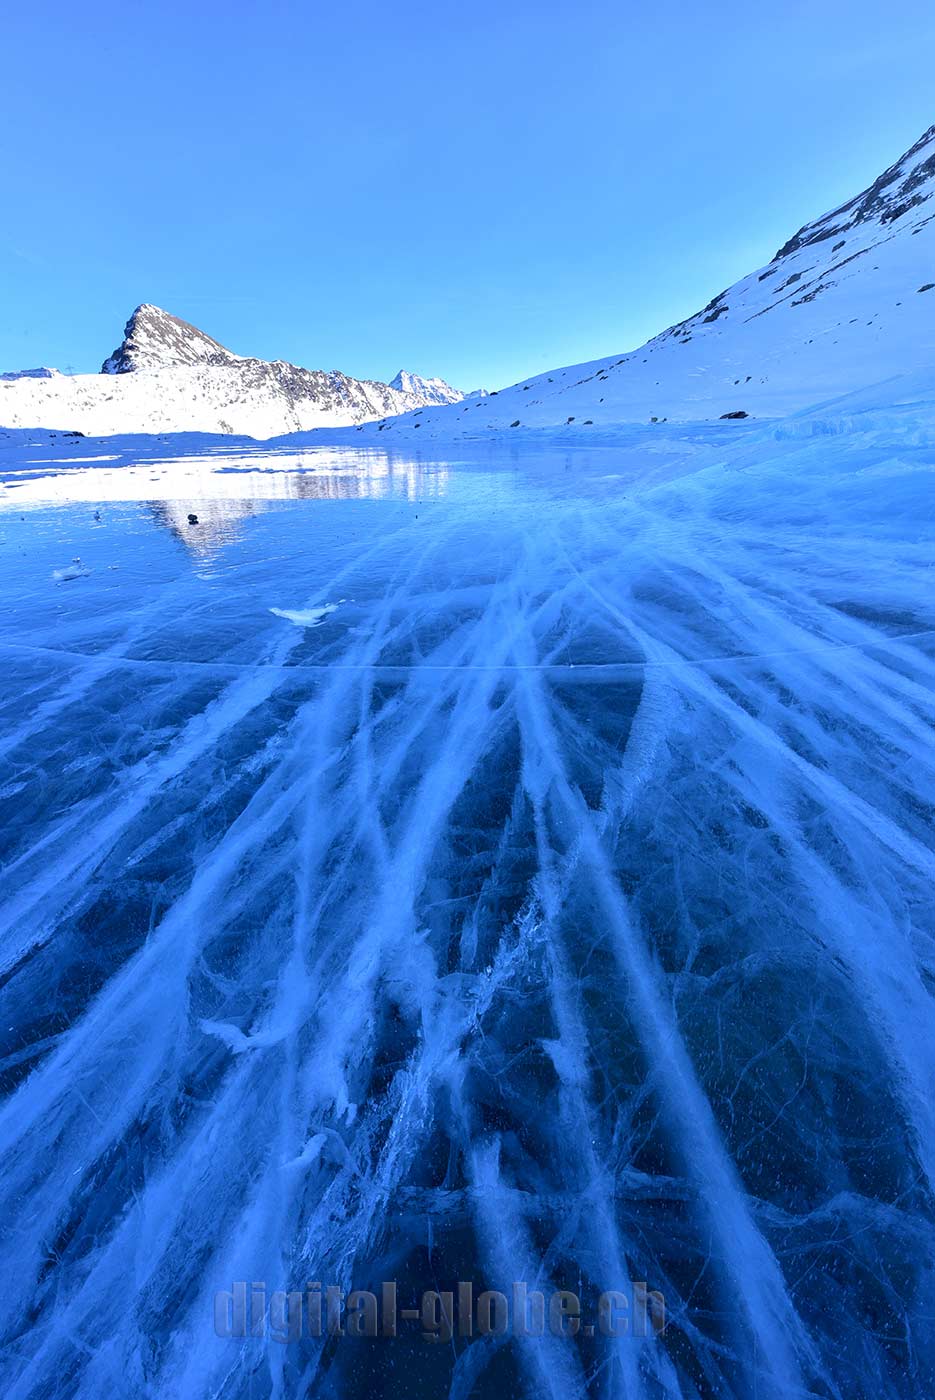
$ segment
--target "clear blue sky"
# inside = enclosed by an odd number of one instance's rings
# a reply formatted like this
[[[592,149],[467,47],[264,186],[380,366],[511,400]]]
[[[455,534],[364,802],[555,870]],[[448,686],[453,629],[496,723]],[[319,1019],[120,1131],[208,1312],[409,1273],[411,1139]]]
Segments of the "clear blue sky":
[[[504,385],[535,371],[633,347],[768,258],[797,226],[860,189],[935,121],[935,9],[930,0],[788,0],[772,6],[732,0],[499,0],[457,4],[233,0],[134,0],[121,6],[47,0],[5,7],[1,32],[4,219],[0,222],[0,369],[49,364],[92,372],[113,348],[134,305],[149,300],[197,324],[236,351],[386,380],[401,366],[467,387]]]

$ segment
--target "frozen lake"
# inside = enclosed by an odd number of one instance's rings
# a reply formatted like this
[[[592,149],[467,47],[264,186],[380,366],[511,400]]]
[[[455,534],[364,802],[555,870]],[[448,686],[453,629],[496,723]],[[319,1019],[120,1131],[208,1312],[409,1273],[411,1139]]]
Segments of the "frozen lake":
[[[134,465],[22,455],[6,469],[0,508],[0,774],[4,867],[0,954],[3,1395],[12,1397],[406,1397],[921,1396],[935,1391],[933,1184],[935,1180],[935,1017],[933,1013],[933,434],[915,406],[849,424],[641,430],[595,448],[463,445],[448,459],[328,449],[150,456]],[[579,1335],[425,1340],[412,1322],[394,1338],[217,1336],[214,1296],[241,1281],[274,1290],[398,1288],[399,1308],[417,1307],[424,1290],[572,1290],[581,1302]],[[663,1297],[666,1332],[635,1336],[635,1282]],[[628,1299],[627,1335],[600,1336],[597,1295],[613,1290]]]

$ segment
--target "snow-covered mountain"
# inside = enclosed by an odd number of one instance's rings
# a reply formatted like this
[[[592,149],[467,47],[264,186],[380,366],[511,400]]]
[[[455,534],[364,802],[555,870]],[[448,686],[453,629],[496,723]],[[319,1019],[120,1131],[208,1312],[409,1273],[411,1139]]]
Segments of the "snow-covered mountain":
[[[489,397],[388,422],[384,433],[458,436],[488,429],[559,428],[570,433],[651,419],[701,420],[731,415],[774,416],[802,409],[901,373],[935,370],[935,130],[934,126],[863,193],[801,229],[783,245],[772,261],[713,298],[700,312],[663,332],[638,350],[535,375]]]
[[[464,395],[441,381],[400,373],[405,386],[392,386],[376,381],[357,380],[338,371],[308,370],[280,360],[271,362],[237,355],[190,324],[154,306],[143,303],[129,318],[122,343],[104,363],[101,375],[56,376],[53,380],[20,377],[0,385],[0,426],[75,430],[94,436],[140,433],[203,432],[233,434],[264,438],[321,427],[338,427],[410,411],[430,403],[456,403]]]
[[[779,416],[817,404],[898,374],[935,368],[935,130],[934,126],[864,192],[793,234],[769,263],[714,297],[702,310],[635,350],[533,376],[499,393],[466,395],[442,382],[401,371],[390,385],[236,355],[201,331],[153,306],[143,305],[130,317],[123,342],[105,362],[103,375],[8,378],[0,384],[0,426],[79,430],[90,435],[199,431],[267,438],[315,429],[349,427],[398,436],[456,438],[486,431],[548,428],[570,433],[594,432],[626,422]]]
[[[21,379],[47,379],[63,377],[58,369],[47,367],[36,367],[38,368],[0,372],[0,381],[13,381]]]
[[[423,405],[436,404],[448,404],[462,401],[466,397],[461,391],[454,389],[440,378],[426,378],[401,369],[390,383],[390,387],[402,393],[419,397]]]
[[[181,366],[231,366],[242,362],[241,358],[194,326],[151,304],[142,304],[134,311],[126,325],[122,342],[102,366],[102,374],[116,374]]]

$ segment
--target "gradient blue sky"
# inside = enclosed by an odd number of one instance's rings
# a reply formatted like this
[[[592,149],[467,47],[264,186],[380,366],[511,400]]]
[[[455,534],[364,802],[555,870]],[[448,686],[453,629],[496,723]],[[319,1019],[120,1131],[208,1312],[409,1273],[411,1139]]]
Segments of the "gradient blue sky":
[[[798,225],[858,191],[935,121],[935,6],[915,0],[787,0],[779,5],[692,0],[407,4],[163,0],[114,6],[46,0],[6,7],[0,36],[2,161],[0,369],[47,364],[93,372],[116,344],[135,304],[150,300],[195,323],[236,351],[386,380],[402,366],[468,387],[498,387],[535,371],[632,348],[766,260]]]

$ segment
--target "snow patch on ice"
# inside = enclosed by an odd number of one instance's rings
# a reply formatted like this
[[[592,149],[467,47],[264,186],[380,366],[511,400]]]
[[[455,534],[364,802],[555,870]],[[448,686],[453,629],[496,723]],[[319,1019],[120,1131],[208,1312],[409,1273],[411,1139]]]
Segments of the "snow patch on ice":
[[[89,576],[91,571],[83,564],[79,558],[75,558],[70,565],[54,570],[51,577],[54,582],[63,582]]]
[[[291,610],[272,607],[268,610],[275,615],[291,622],[300,627],[314,627],[319,625],[323,622],[324,618],[337,610],[338,604],[327,604],[307,609]]]

